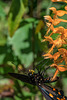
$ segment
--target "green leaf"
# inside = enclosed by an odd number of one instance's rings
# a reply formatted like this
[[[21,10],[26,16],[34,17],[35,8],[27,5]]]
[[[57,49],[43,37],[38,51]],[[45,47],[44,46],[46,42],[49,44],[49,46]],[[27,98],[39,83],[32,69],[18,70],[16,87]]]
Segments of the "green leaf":
[[[9,13],[8,22],[9,34],[11,37],[15,34],[14,33],[17,29],[18,28],[21,21],[23,15],[25,11],[25,8],[23,3],[22,0],[13,0],[12,3],[11,8]]]
[[[24,5],[25,7],[28,6],[28,0],[23,0]]]
[[[4,10],[0,4],[0,17],[2,17],[6,16],[6,12],[5,14]]]
[[[15,100],[22,100],[22,98],[19,98],[19,97],[15,95],[15,97],[14,95]]]
[[[0,46],[2,46],[6,44],[6,38],[2,36],[4,35],[2,34],[0,34]]]
[[[30,96],[34,96],[34,93],[32,93],[28,91],[23,90],[23,93],[25,97]]]
[[[9,38],[9,43],[12,45],[15,55],[18,56],[19,60],[20,58],[21,63],[25,65],[27,68],[33,61],[33,55],[31,47],[31,33],[32,35],[31,31],[29,34],[29,30],[32,28],[32,24],[26,24],[26,25],[22,27],[17,30],[12,38]],[[30,38],[29,36],[30,33]]]
[[[0,57],[0,64],[2,64],[5,57],[5,54],[1,54]]]
[[[0,46],[0,65],[3,65],[3,67],[1,68],[6,67],[5,63],[6,65],[8,61],[10,61],[14,62],[14,58],[11,48],[10,50],[10,46],[6,45],[4,46]],[[4,68],[4,69],[5,69],[6,68]]]
[[[58,38],[59,33],[55,33],[57,34],[54,34],[51,36],[53,40],[56,40],[57,36]]]

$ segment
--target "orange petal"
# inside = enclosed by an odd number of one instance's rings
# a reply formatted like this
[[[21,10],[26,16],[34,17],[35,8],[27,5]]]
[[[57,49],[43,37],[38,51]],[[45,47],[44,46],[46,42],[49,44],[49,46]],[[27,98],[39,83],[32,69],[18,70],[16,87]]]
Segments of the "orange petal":
[[[58,66],[58,70],[62,72],[67,70],[67,68],[62,67]]]
[[[67,20],[62,19],[58,19],[62,22],[67,22]]]
[[[54,64],[50,65],[50,67],[57,67],[57,64],[52,63]]]
[[[54,60],[57,60],[60,55],[59,52],[56,52],[53,56]]]
[[[61,19],[57,18],[59,19],[55,19],[51,22],[54,22],[51,24],[56,25],[57,25],[61,22],[67,22],[67,20]]]
[[[67,10],[67,6],[65,6],[65,10]]]
[[[67,0],[50,0],[53,2],[63,2],[67,3]]]
[[[52,8],[48,8],[54,12],[52,13],[56,13],[56,8],[54,7],[50,7]]]
[[[66,66],[67,64],[67,56],[65,60]]]
[[[62,16],[66,14],[67,14],[67,12],[62,10],[58,10],[57,13],[57,15],[61,17]]]
[[[55,73],[52,79],[53,81],[55,79],[59,71],[58,68],[55,72]]]
[[[49,22],[52,22],[52,20],[51,16],[45,16],[43,17],[47,20],[49,20]]]
[[[67,50],[63,48],[59,49],[58,48],[59,53],[63,55],[65,54],[67,57]]]
[[[44,36],[46,41],[49,41],[51,45],[52,43],[53,45],[53,39],[49,36]]]
[[[50,53],[48,54],[49,53],[43,55],[46,59],[51,58],[52,60],[53,57]]]
[[[48,53],[51,53],[53,50],[55,46],[56,45],[52,45],[52,46],[49,51]]]

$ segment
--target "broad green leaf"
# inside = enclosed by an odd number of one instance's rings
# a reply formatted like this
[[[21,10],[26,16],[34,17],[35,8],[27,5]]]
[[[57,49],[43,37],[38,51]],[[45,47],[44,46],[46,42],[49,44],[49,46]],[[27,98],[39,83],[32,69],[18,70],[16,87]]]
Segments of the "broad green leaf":
[[[20,58],[21,63],[25,65],[27,68],[33,61],[33,55],[31,47],[31,33],[32,35],[31,31],[29,34],[29,30],[32,28],[32,24],[28,24],[22,27],[17,30],[12,38],[9,38],[9,43],[12,45],[13,49],[14,52],[17,57],[18,55],[19,60]],[[30,36],[29,37],[29,35],[30,35]]]
[[[25,11],[25,8],[22,0],[13,0],[12,3],[11,8],[9,13],[8,22],[9,35],[12,37],[19,26],[20,23],[23,15]]]

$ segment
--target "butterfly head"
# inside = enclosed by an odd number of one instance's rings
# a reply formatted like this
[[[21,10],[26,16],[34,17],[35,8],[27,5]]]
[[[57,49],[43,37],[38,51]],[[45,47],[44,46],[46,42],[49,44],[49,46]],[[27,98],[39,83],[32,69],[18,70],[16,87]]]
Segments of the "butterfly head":
[[[34,74],[34,70],[29,70],[29,71],[28,75],[31,76],[35,75]]]

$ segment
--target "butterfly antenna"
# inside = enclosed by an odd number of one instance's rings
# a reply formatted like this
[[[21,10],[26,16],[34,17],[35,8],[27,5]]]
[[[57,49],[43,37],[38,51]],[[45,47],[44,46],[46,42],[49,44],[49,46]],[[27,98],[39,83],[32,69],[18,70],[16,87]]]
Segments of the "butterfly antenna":
[[[51,67],[49,65],[44,71],[44,72]]]
[[[38,66],[44,62],[46,60],[44,59],[42,60],[35,66],[33,70],[35,70],[35,67],[38,71],[38,73],[40,73],[45,72],[48,68],[49,70],[50,66],[45,69],[45,70],[41,72],[40,69],[37,68],[37,66]],[[42,68],[48,63],[49,59],[45,62],[47,63],[45,63],[40,67]]]
[[[45,75],[46,69],[47,71],[50,67],[49,65],[45,70],[40,73],[43,75]]]
[[[48,63],[49,59],[45,62],[47,63],[45,63],[40,67],[42,68]]]
[[[38,68],[36,68],[46,60],[44,59],[40,61],[34,68],[35,71],[35,67],[38,71]]]

